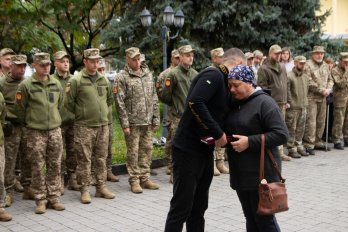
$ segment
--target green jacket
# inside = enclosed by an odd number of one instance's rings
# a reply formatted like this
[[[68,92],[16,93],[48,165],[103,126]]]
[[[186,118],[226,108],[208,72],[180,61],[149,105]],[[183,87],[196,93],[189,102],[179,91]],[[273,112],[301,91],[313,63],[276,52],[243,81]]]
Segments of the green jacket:
[[[24,79],[17,80],[12,78],[11,75],[7,75],[6,78],[0,80],[0,90],[2,93],[6,103],[6,107],[7,111],[6,115],[6,119],[12,122],[18,122],[18,121],[15,109],[16,95],[17,90],[19,85]]]
[[[198,72],[192,68],[187,69],[180,64],[178,66],[170,70],[166,77],[169,81],[163,88],[163,94],[166,98],[170,99],[168,102],[172,116],[180,118],[184,111],[185,106],[186,102],[186,98],[192,81]]]
[[[0,92],[0,117],[1,121],[0,126],[0,146],[3,146],[4,144],[4,135],[2,125],[3,124],[6,113],[5,101],[3,96]]]
[[[331,74],[333,79],[334,84],[333,87],[333,103],[335,107],[345,107],[348,97],[348,72],[346,71],[338,65],[331,70]]]
[[[74,122],[74,118],[75,118],[73,113],[69,111],[65,105],[65,101],[66,95],[65,90],[64,92],[63,97],[63,105],[60,109],[60,115],[62,120],[62,124],[70,124]],[[64,91],[66,87],[66,86],[69,80],[71,79],[72,75],[69,74],[66,78],[61,77],[56,71],[55,73],[51,75],[51,76],[59,81],[63,89]]]
[[[323,91],[326,89],[332,89],[333,83],[331,75],[329,69],[328,65],[324,62],[320,64],[318,64],[314,61],[311,59],[307,61],[304,69],[304,73],[309,77],[309,87],[308,100],[310,100],[318,102],[325,100],[325,98],[323,95]]]
[[[308,97],[307,99],[309,84],[309,79],[307,75],[302,72],[298,71],[295,66],[287,75],[288,75],[288,102],[290,105],[290,109],[302,109],[307,107],[308,103]]]
[[[18,120],[22,123],[28,128],[40,130],[49,130],[57,128],[61,125],[61,119],[59,111],[63,103],[63,90],[60,84],[55,78],[49,77],[47,82],[43,82],[36,79],[34,73],[31,77],[24,80],[20,83],[16,95],[16,102],[15,107]]]
[[[135,73],[127,64],[124,69],[116,76],[114,89],[116,106],[122,129],[132,126],[149,125],[158,126],[160,122],[159,113],[159,107],[158,100],[151,72],[147,68],[141,69],[141,73]]]
[[[70,79],[65,89],[67,96],[65,102],[66,106],[68,110],[75,114],[75,120],[74,124],[80,126],[93,127],[97,127],[109,124],[108,115],[109,111],[109,107],[112,103],[113,100],[111,88],[108,81],[101,74],[97,72],[95,81],[93,81],[84,69],[78,73]]]

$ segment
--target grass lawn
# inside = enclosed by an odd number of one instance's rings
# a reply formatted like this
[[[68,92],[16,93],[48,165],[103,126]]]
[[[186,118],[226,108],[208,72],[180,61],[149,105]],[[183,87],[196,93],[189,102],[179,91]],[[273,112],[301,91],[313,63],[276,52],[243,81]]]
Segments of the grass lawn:
[[[123,133],[115,108],[115,106],[113,106],[113,144],[112,148],[113,158],[113,163],[116,164],[125,163],[126,161],[126,146],[124,137]],[[164,147],[154,146],[153,149],[153,159],[159,158],[163,158],[164,156]],[[154,136],[157,138],[161,137],[162,126],[155,132]],[[161,107],[161,117],[162,115],[162,105]]]

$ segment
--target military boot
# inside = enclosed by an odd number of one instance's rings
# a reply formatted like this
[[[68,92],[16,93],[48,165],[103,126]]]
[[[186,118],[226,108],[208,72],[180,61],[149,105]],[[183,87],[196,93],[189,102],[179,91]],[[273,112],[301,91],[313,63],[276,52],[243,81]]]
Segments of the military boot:
[[[61,180],[60,191],[61,195],[64,195],[64,189],[65,191],[64,186],[64,175],[62,175]]]
[[[33,191],[31,187],[27,186],[23,188],[25,189],[24,190],[22,198],[24,200],[35,200],[35,196]]]
[[[301,156],[305,156],[306,157],[310,155],[304,150],[300,149],[297,151]]]
[[[119,182],[119,178],[116,174],[115,176],[111,170],[108,170],[107,173],[107,181],[114,182]]]
[[[46,212],[46,208],[47,202],[46,200],[39,200],[37,201],[36,202],[36,206],[37,204],[35,211],[36,214],[42,214]]]
[[[313,148],[306,148],[306,152],[310,155],[315,155],[315,152]]]
[[[214,161],[214,176],[219,176],[220,175],[220,171],[218,170],[216,165],[216,161]]]
[[[51,208],[57,211],[61,211],[65,210],[65,206],[59,201],[57,201],[55,202],[50,204]]]
[[[91,203],[91,197],[89,191],[85,190],[81,190],[81,195],[80,200],[82,204],[87,204]]]
[[[131,189],[132,192],[135,193],[141,193],[143,192],[142,188],[139,183],[138,181],[135,181],[130,183]]]
[[[7,212],[6,212],[4,208],[0,208],[0,221],[1,221],[5,222],[10,221],[12,220],[12,216]]]
[[[147,181],[141,181],[141,184],[140,184],[142,188],[147,189],[155,190],[159,189],[159,185],[153,182],[149,179],[145,180]]]
[[[229,174],[229,170],[225,165],[223,160],[216,160],[216,167],[220,173],[225,174]]]
[[[294,151],[290,151],[292,152],[289,152],[288,156],[289,156],[296,159],[301,158],[301,156],[298,152]]]
[[[344,150],[344,148],[341,143],[336,143],[335,145],[334,143],[334,148],[340,150]]]
[[[68,189],[70,190],[79,191],[79,190],[81,186],[77,184],[76,174],[75,173],[71,173],[68,181]]]
[[[6,195],[4,200],[5,204],[5,207],[10,207],[12,204],[14,200],[14,198],[13,193],[7,193],[7,195]]]
[[[18,192],[23,192],[24,190],[24,189],[19,180],[16,178],[15,185],[14,186],[14,190]]]
[[[281,154],[281,159],[284,161],[291,161],[291,157],[288,156],[284,154]]]
[[[102,187],[97,187],[96,190],[95,197],[99,197],[107,199],[113,199],[115,198],[115,194],[110,191],[106,186],[100,186]]]

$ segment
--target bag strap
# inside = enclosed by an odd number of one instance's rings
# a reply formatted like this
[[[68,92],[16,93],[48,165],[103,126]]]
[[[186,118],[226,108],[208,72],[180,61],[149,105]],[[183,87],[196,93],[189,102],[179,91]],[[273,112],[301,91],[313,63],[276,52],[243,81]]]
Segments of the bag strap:
[[[264,178],[264,162],[265,140],[265,135],[263,134],[261,134],[261,149],[260,166],[260,172],[259,181],[261,182]],[[280,171],[278,167],[278,165],[273,156],[270,150],[268,148],[267,151],[268,155],[272,162],[272,165],[275,170],[277,173],[278,177],[279,177],[281,182],[284,183],[285,181],[285,180],[282,176]]]

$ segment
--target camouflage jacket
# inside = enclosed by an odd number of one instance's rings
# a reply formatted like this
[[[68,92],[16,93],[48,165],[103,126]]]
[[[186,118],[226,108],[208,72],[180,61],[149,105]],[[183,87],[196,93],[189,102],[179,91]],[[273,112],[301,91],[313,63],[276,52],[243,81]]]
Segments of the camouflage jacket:
[[[55,78],[49,77],[47,82],[37,80],[34,73],[31,77],[24,80],[20,83],[16,95],[16,102],[15,107],[18,120],[28,128],[40,130],[49,130],[57,128],[61,125],[61,119],[59,111],[63,103],[63,90],[59,82]]]
[[[95,80],[90,77],[84,69],[78,73],[71,78],[65,88],[65,91],[67,95],[65,103],[68,110],[75,114],[75,120],[74,124],[79,126],[92,127],[97,127],[109,124],[108,118],[109,108],[113,101],[111,88],[109,83],[104,76],[97,72]]]
[[[304,73],[309,77],[309,87],[308,100],[321,101],[322,101],[326,98],[323,95],[323,91],[326,89],[332,89],[333,83],[331,75],[329,69],[328,65],[324,62],[320,64],[318,64],[314,61],[311,59],[307,61],[307,62],[304,69]]]
[[[297,70],[295,66],[287,75],[288,75],[288,102],[290,105],[290,109],[302,109],[307,107],[308,103],[308,98],[307,100],[309,85],[308,87],[309,82],[309,78],[302,72]]]
[[[331,75],[334,83],[333,86],[333,103],[335,107],[345,107],[348,97],[348,72],[344,69],[339,66],[335,66],[331,71]]]
[[[152,75],[149,69],[141,69],[141,73],[135,73],[127,64],[124,70],[120,71],[115,80],[113,90],[115,97],[116,108],[121,125],[123,129],[131,126],[150,125],[158,126],[160,122],[158,100],[153,81]]]
[[[68,110],[64,103],[60,110],[60,115],[62,120],[62,124],[69,124],[74,122],[74,114]],[[72,76],[72,75],[69,74],[66,78],[61,77],[56,71],[55,73],[51,75],[51,76],[59,81],[63,89],[65,89],[68,82]],[[65,101],[66,95],[65,90],[63,96],[64,101],[63,102]]]
[[[17,116],[15,111],[16,93],[19,85],[24,79],[17,80],[12,78],[11,75],[7,75],[6,78],[1,79],[0,82],[0,90],[2,93],[5,100],[7,112],[6,115],[6,119],[10,121],[15,123],[18,122]]]
[[[0,146],[3,146],[4,144],[4,135],[2,125],[3,124],[6,113],[5,101],[3,96],[0,92],[0,117],[1,121],[0,126]]]
[[[167,100],[166,103],[171,107],[170,111],[172,116],[180,118],[183,114],[186,102],[186,98],[192,81],[198,73],[195,69],[191,68],[187,69],[183,65],[179,64],[179,65],[168,72],[165,82],[165,86],[163,88],[163,94]]]

